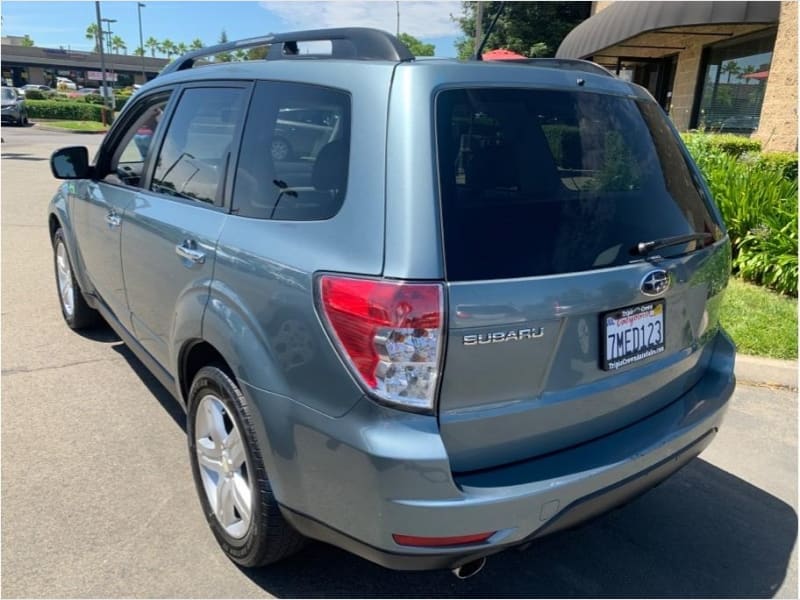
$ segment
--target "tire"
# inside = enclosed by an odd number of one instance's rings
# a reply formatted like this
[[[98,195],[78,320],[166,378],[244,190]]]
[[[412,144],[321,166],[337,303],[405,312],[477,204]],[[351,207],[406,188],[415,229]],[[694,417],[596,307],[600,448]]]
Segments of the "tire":
[[[72,330],[81,330],[97,325],[101,320],[100,314],[87,304],[82,291],[75,277],[71,261],[64,237],[63,229],[58,228],[53,237],[54,265],[59,302],[64,320]]]
[[[290,160],[293,154],[291,146],[285,139],[278,137],[273,139],[271,146],[271,156],[274,161],[285,161]]]
[[[221,366],[213,365],[201,368],[193,380],[188,399],[187,432],[191,467],[201,506],[211,529],[221,548],[231,560],[243,567],[257,567],[277,562],[295,553],[303,547],[305,539],[286,522],[274,497],[257,442],[248,403],[235,382]]]

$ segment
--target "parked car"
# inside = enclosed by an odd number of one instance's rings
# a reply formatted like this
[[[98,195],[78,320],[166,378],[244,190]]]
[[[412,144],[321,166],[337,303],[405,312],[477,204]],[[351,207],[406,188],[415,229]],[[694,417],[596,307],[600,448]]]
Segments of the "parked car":
[[[88,95],[100,95],[100,89],[98,88],[87,87],[83,87],[76,90],[77,95],[83,96]]]
[[[0,92],[2,99],[2,123],[11,123],[17,125],[23,126],[28,124],[28,119],[24,96],[20,95],[15,88],[4,86],[0,88]]]
[[[295,159],[300,160],[308,157],[312,159],[322,146],[331,141],[335,134],[339,118],[335,110],[322,109],[296,109],[292,108],[280,110],[272,139],[271,148],[272,158],[277,161],[283,161]]]
[[[396,570],[450,568],[461,578],[477,573],[487,556],[577,524],[640,495],[685,465],[713,441],[734,388],[734,348],[718,319],[730,269],[730,240],[709,191],[672,125],[648,92],[581,61],[513,65],[450,61],[417,61],[394,36],[368,28],[280,34],[210,49],[211,53],[271,43],[267,60],[193,67],[197,54],[179,57],[126,103],[91,163],[84,146],[55,151],[50,167],[64,182],[49,205],[49,222],[61,310],[69,328],[87,328],[103,317],[186,410],[189,459],[203,512],[224,553],[241,566],[276,562],[301,548],[305,538],[320,539]],[[279,134],[302,123],[321,135],[288,161],[271,152]],[[336,40],[328,58],[296,54],[297,41]],[[683,518],[678,508],[663,507],[671,520]]]
[[[61,91],[73,91],[77,90],[77,85],[71,79],[64,77],[57,77],[56,82],[56,88]]]
[[[46,85],[34,84],[26,84],[19,89],[23,92],[23,96],[28,90],[34,90],[42,92],[42,93],[51,92],[53,89]]]

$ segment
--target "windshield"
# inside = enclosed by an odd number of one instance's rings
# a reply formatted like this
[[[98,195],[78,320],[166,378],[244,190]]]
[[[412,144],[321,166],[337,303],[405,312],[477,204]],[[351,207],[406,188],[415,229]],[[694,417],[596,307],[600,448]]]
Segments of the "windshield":
[[[16,92],[12,89],[8,87],[2,87],[2,101],[15,100],[17,97]]]
[[[597,269],[642,260],[637,248],[639,243],[678,235],[711,233],[710,240],[722,235],[697,187],[680,148],[659,107],[655,103],[597,93],[494,88],[447,90],[437,96],[437,140],[446,267],[450,281],[536,276]],[[692,250],[709,242],[703,235],[694,240],[658,251],[665,256]]]

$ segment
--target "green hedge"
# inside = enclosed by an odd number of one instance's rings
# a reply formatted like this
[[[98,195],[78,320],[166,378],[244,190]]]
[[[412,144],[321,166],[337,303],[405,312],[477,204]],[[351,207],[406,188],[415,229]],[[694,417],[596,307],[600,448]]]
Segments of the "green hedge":
[[[708,151],[718,151],[734,157],[738,157],[748,153],[761,152],[761,145],[760,141],[742,136],[731,134],[711,134],[696,132],[690,132],[682,134],[685,143],[691,148],[702,149]]]
[[[44,93],[40,90],[34,89],[30,89],[25,92],[25,96],[26,100],[44,100],[46,97]]]
[[[102,122],[102,112],[106,110],[106,122],[111,123],[111,113],[101,106],[84,102],[48,100],[31,100],[26,102],[29,117],[34,118],[64,120],[81,120]]]
[[[769,152],[755,155],[753,159],[757,167],[759,168],[778,173],[788,180],[797,180],[798,174],[798,152]]]

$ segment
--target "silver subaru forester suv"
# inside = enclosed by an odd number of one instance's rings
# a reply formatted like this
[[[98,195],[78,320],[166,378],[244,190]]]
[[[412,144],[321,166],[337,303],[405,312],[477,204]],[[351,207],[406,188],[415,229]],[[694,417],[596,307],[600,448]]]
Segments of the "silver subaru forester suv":
[[[187,411],[189,457],[203,512],[224,552],[241,566],[271,564],[298,550],[307,538],[323,540],[393,569],[452,569],[463,578],[478,571],[486,556],[584,521],[652,488],[701,452],[713,440],[734,387],[734,346],[719,325],[720,304],[730,271],[730,241],[707,187],[665,114],[648,92],[583,61],[536,60],[514,64],[415,59],[394,36],[367,28],[284,33],[184,54],[138,92],[120,114],[91,162],[84,147],[55,151],[51,171],[64,182],[50,204],[49,220],[62,313],[70,328],[89,327],[102,316]],[[269,46],[266,60],[216,64],[203,57],[254,46]],[[298,43],[321,42],[325,53],[298,53]]]

